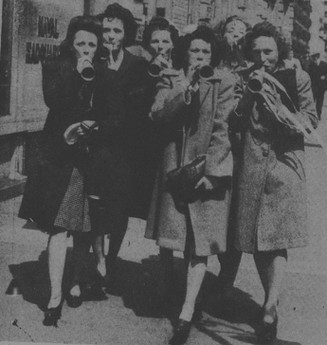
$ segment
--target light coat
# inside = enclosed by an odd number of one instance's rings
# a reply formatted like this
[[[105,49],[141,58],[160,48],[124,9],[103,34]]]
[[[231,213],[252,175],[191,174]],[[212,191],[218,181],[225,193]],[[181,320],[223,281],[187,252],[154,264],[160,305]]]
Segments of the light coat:
[[[195,95],[191,105],[186,105],[184,101],[184,94],[178,86],[178,77],[170,77],[170,90],[164,89],[158,92],[158,98],[166,96],[163,108],[152,115],[154,121],[162,124],[166,132],[164,147],[154,189],[145,237],[156,239],[159,246],[178,251],[184,251],[191,227],[194,238],[194,254],[202,256],[212,255],[226,250],[226,242],[230,200],[230,191],[233,162],[228,132],[228,118],[234,106],[234,98],[233,94],[235,82],[234,78],[228,71],[216,70],[213,77],[199,83],[199,92]],[[183,207],[175,200],[167,182],[167,173],[182,164],[187,164],[200,154],[206,154],[205,175],[215,177],[222,183],[216,188],[209,191],[198,191],[195,200]],[[186,136],[184,161],[180,163],[183,134],[183,130]],[[190,225],[187,220],[186,213],[189,213]]]
[[[252,253],[259,251],[268,251],[305,246],[307,242],[307,200],[306,189],[304,139],[303,135],[289,129],[275,120],[270,119],[261,112],[258,106],[254,105],[253,109],[245,109],[241,113],[242,131],[241,152],[237,183],[234,187],[236,204],[236,248],[243,252]],[[315,126],[317,121],[309,77],[306,72],[299,70],[285,70],[280,74],[283,80],[278,79],[285,87],[290,95],[297,104],[298,109],[297,118],[301,121],[311,122]]]

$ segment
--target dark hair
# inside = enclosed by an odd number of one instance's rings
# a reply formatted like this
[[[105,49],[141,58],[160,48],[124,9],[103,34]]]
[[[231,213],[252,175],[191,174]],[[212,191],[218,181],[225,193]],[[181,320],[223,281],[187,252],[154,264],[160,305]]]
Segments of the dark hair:
[[[137,24],[132,13],[127,9],[117,3],[113,3],[115,4],[110,4],[102,14],[98,15],[98,18],[102,21],[106,18],[115,18],[119,19],[123,22],[125,34],[124,41],[124,47],[134,44],[135,39],[137,30]]]
[[[286,42],[285,38],[281,34],[274,25],[267,21],[265,21],[256,24],[250,32],[245,36],[244,53],[246,59],[252,61],[252,49],[253,41],[259,37],[263,36],[266,37],[271,37],[276,41],[279,57],[279,62],[287,58],[288,50],[289,50],[289,46]]]
[[[151,39],[152,33],[159,30],[165,31],[169,31],[173,45],[175,45],[177,41],[179,36],[178,31],[175,27],[174,25],[170,24],[168,20],[162,17],[156,16],[151,19],[149,23],[145,28],[143,36],[143,40],[142,44],[145,49],[149,46]]]
[[[173,55],[174,61],[173,61],[175,68],[187,68],[187,52],[193,40],[200,39],[210,44],[212,53],[211,58],[211,67],[217,66],[220,62],[221,58],[221,52],[218,45],[218,42],[212,29],[206,26],[199,26],[195,31],[180,38],[174,50],[174,54]]]
[[[73,42],[75,38],[75,35],[78,31],[83,30],[92,33],[98,38],[98,44],[97,53],[102,44],[102,25],[98,18],[94,16],[86,15],[84,16],[77,16],[72,18],[68,26],[66,37],[62,42],[60,46],[60,56],[74,57],[73,48]]]

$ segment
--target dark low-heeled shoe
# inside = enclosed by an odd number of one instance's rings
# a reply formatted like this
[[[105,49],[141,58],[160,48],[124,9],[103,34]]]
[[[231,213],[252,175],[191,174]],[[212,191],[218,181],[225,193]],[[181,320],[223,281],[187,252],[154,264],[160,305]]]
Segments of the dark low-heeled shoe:
[[[68,306],[72,308],[77,308],[81,306],[83,301],[82,297],[81,295],[77,296],[71,295],[71,294],[69,291],[66,296],[66,301]]]
[[[174,330],[174,334],[169,343],[171,345],[180,345],[185,344],[189,336],[191,327],[191,321],[187,321],[182,319],[179,319],[176,326]]]
[[[275,306],[268,311],[268,313],[263,311],[262,314],[262,319],[259,331],[258,332],[257,337],[260,344],[270,344],[274,342],[276,340],[277,336],[277,331],[278,319],[277,310]],[[264,314],[265,315],[271,315],[273,319],[272,323],[265,322],[263,319]]]
[[[63,303],[63,299],[62,299],[58,306],[54,308],[47,308],[44,313],[44,317],[43,324],[45,326],[53,326],[58,327],[57,322],[58,324],[58,320],[61,318],[61,314]]]

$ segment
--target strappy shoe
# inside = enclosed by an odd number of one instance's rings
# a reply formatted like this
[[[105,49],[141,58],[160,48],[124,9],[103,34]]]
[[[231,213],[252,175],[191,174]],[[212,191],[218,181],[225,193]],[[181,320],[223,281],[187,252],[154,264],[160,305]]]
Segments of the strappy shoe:
[[[61,314],[63,303],[63,299],[62,299],[58,306],[54,308],[47,308],[44,313],[44,317],[43,324],[45,326],[51,326],[58,327],[57,322],[58,324],[58,320],[61,318]]]
[[[189,336],[191,328],[191,321],[187,321],[179,318],[176,326],[174,330],[174,334],[169,343],[171,345],[180,345],[185,344]]]
[[[257,336],[258,340],[260,344],[271,344],[276,340],[277,336],[277,331],[278,319],[277,310],[276,306],[272,306],[268,311],[262,310],[262,316],[261,323]],[[264,321],[264,316],[268,316],[267,315],[271,316],[273,320],[273,322],[272,323]]]

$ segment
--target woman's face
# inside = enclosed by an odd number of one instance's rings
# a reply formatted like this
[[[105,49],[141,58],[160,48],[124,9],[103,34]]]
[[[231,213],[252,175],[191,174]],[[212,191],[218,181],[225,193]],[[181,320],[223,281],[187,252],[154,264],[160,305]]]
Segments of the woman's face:
[[[196,66],[201,67],[205,65],[210,65],[211,61],[212,52],[211,49],[211,44],[201,39],[195,39],[191,41],[187,54],[188,66]]]
[[[78,30],[75,34],[73,42],[73,46],[75,51],[75,55],[77,59],[87,56],[92,60],[94,56],[97,49],[98,41],[97,36],[93,33],[86,31],[82,30]]]
[[[103,45],[112,51],[118,51],[122,49],[123,47],[123,43],[125,36],[124,24],[123,21],[117,18],[104,18],[103,23]]]
[[[257,38],[252,42],[252,57],[253,61],[257,68],[264,68],[266,72],[273,72],[275,69],[278,62],[279,57],[277,44],[274,38],[265,36],[261,36]]]
[[[170,31],[166,30],[157,30],[153,32],[152,33],[151,38],[149,43],[150,49],[156,55],[161,55],[166,58],[168,59],[170,55],[171,51],[173,47],[173,44]]]
[[[238,20],[233,20],[226,25],[225,30],[224,37],[230,45],[236,44],[241,38],[245,36],[246,32],[246,26],[242,21]]]

